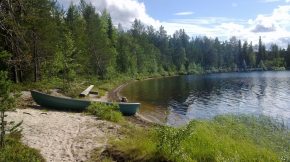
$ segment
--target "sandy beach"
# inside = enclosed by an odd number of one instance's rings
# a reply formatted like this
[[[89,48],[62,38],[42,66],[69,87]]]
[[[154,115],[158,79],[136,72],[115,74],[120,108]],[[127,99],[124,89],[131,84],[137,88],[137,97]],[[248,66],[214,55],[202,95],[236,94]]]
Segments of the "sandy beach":
[[[22,99],[28,104],[24,109],[16,109],[16,111],[6,113],[8,114],[7,121],[17,121],[15,122],[23,121],[21,126],[23,135],[22,139],[23,143],[33,148],[40,150],[40,152],[47,161],[71,161],[69,162],[78,161],[84,161],[89,159],[92,151],[96,149],[102,152],[106,147],[108,139],[112,136],[117,135],[118,128],[121,128],[118,125],[107,121],[100,120],[95,117],[86,115],[81,113],[54,111],[47,110],[35,104],[32,100],[29,92],[22,92]]]

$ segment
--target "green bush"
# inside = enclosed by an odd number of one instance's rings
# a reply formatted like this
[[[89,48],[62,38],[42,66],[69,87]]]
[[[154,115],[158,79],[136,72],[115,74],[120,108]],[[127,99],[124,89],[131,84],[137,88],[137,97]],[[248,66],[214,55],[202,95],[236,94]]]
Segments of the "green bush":
[[[15,133],[17,134],[11,134],[6,137],[6,144],[4,148],[0,150],[0,162],[43,162],[45,161],[43,157],[41,156],[39,151],[22,144],[20,141],[21,134],[19,133]]]
[[[122,115],[120,111],[119,113],[119,106],[115,104],[110,104],[98,102],[96,103],[92,103],[88,108],[88,113],[96,116],[101,118],[102,119],[114,122],[120,122],[124,121],[124,117]]]
[[[181,143],[187,140],[187,139],[190,135],[192,132],[192,130],[191,125],[186,125],[188,126],[177,129],[169,126],[161,126],[156,129],[157,133],[157,138],[159,139],[155,142],[157,142],[157,153],[162,155],[163,156],[168,158],[168,159],[176,161],[181,158],[185,160],[188,160],[188,158],[184,156],[183,149],[183,147],[181,147]]]

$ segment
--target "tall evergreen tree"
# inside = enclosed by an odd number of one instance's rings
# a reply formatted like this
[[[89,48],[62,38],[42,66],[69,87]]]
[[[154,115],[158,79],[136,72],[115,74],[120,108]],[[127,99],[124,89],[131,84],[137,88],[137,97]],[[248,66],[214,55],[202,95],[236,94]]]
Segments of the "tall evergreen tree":
[[[289,69],[290,66],[290,44],[288,44],[286,54],[286,64]]]
[[[265,50],[265,46],[262,44],[261,35],[259,38],[258,49],[258,51],[256,61],[256,65],[257,67],[264,58],[265,54],[264,55]]]
[[[54,7],[52,3],[48,0],[26,0],[25,3],[25,10],[26,10],[24,19],[25,23],[26,30],[27,42],[29,46],[29,50],[32,55],[32,60],[34,75],[34,81],[39,81],[41,74],[41,65],[46,56],[47,57],[53,55],[55,49],[52,47],[56,47],[55,41],[56,37],[54,37],[56,24],[54,24],[53,18],[51,15],[52,8]]]
[[[83,8],[82,9],[83,16],[86,22],[86,27],[87,39],[86,43],[87,45],[87,49],[86,49],[89,54],[90,61],[89,68],[87,69],[91,69],[91,73],[95,74],[101,77],[102,78],[108,77],[110,73],[112,73],[114,69],[114,62],[116,57],[116,53],[115,49],[111,46],[110,41],[107,34],[106,22],[104,22],[96,12],[94,7],[90,4],[86,4],[86,3],[82,1]]]

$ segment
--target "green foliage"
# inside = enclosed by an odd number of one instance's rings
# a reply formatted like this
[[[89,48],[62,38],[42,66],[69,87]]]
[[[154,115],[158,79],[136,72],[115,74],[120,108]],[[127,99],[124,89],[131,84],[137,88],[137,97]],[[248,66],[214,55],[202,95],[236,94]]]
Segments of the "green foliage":
[[[64,91],[63,91],[65,96],[68,96],[74,98],[78,98],[80,93],[81,92],[88,87],[87,85],[83,85],[78,83],[79,82],[72,82],[74,83],[70,83],[70,87],[69,87]]]
[[[238,119],[236,121],[235,117],[221,117],[219,118],[225,120],[225,122],[220,123],[218,118],[213,121],[208,122],[204,121],[194,121],[189,124],[194,126],[195,132],[191,135],[190,139],[183,146],[187,154],[193,159],[199,161],[250,161],[254,160],[261,161],[278,161],[279,157],[279,151],[273,151],[271,146],[265,146],[255,142],[256,136],[258,136],[262,139],[267,137],[268,135],[258,129],[253,131],[247,127],[247,123]],[[256,122],[250,118],[246,118],[248,122],[256,124]],[[262,128],[268,127],[265,122]],[[279,144],[277,141],[273,141],[276,145]],[[284,136],[284,134],[280,134],[280,138]]]
[[[290,132],[285,126],[285,125],[268,117],[262,116],[257,117],[251,116],[219,116],[214,119],[207,121],[195,120],[190,122],[187,126],[176,128],[165,126],[161,126],[151,130],[141,129],[131,130],[127,138],[113,142],[113,149],[114,151],[124,155],[124,157],[129,157],[128,161],[199,161],[289,161],[290,156]]]
[[[187,74],[184,64],[183,66],[182,64],[179,70],[179,74]]]
[[[173,161],[177,161],[177,159],[188,159],[188,157],[185,157],[183,147],[181,147],[181,143],[185,142],[186,141],[189,136],[190,138],[191,133],[193,133],[191,126],[190,124],[185,127],[177,129],[172,127],[166,126],[162,126],[157,129],[157,139],[158,137],[157,146],[157,153],[162,155]]]
[[[51,89],[58,88],[62,88],[58,86],[61,86],[63,82],[63,80],[62,79],[55,77],[50,77],[52,78],[47,78],[42,80],[38,82],[25,82],[11,85],[13,86],[11,87],[17,91],[23,91],[32,89],[39,90],[44,92],[48,92]]]
[[[0,98],[0,110],[2,111],[6,111],[12,109],[14,105],[14,97],[10,95],[11,91],[11,83],[8,79],[7,72],[1,71],[0,72],[0,91],[1,89]]]
[[[156,139],[156,133],[154,129],[144,129],[133,128],[129,129],[128,135],[126,138],[119,141],[113,141],[112,144],[113,145],[111,149],[116,152],[118,152],[123,155],[126,159],[126,161],[158,161],[157,148],[156,141],[159,139]]]
[[[249,60],[248,65],[251,67],[255,67],[256,60],[255,53],[253,53],[253,52],[249,54]]]
[[[92,103],[88,108],[88,113],[96,116],[101,118],[102,119],[114,122],[122,122],[124,121],[124,117],[122,115],[120,111],[119,113],[119,106],[116,104],[110,104],[98,102],[94,103]]]
[[[203,70],[201,66],[199,65],[194,64],[196,63],[191,63],[190,65],[189,63],[188,69],[188,73],[191,74],[198,74],[203,73]]]
[[[272,70],[278,69],[282,67],[285,67],[285,63],[284,58],[275,58],[272,60],[266,60],[265,62],[265,66],[269,68],[270,69],[274,69]]]
[[[11,90],[11,84],[9,80],[8,81],[7,73],[3,71],[0,71],[0,92],[1,90],[0,97],[0,149],[4,147],[5,145],[5,136],[6,132],[12,133],[18,131],[17,127],[18,128],[22,122],[19,123],[15,125],[14,126],[14,122],[7,123],[7,121],[5,121],[6,116],[5,112],[12,109],[15,105],[15,99],[13,95],[12,97]]]
[[[114,161],[110,158],[105,158],[100,161],[102,162],[112,162]]]
[[[1,45],[0,48],[0,70],[7,70],[7,65],[8,67],[7,62],[7,61],[11,56],[11,54],[9,52],[5,51],[1,51]]]
[[[7,60],[10,56],[11,58],[11,54],[6,51],[1,51],[0,54],[0,60],[2,61],[3,60]]]
[[[264,63],[263,60],[261,60],[258,65],[258,68],[262,68],[263,70],[267,70],[267,68]]]
[[[110,21],[110,16],[105,13],[102,15],[97,14],[94,7],[90,4],[86,4],[83,0],[82,3],[82,12],[86,25],[85,31],[86,35],[86,46],[84,50],[87,52],[89,61],[85,64],[88,65],[87,69],[91,74],[98,75],[101,79],[108,79],[115,69],[116,57],[115,41],[114,30],[113,32],[112,26],[109,25],[111,20]]]
[[[1,149],[0,154],[0,162],[43,162],[45,161],[43,157],[41,156],[39,151],[37,150],[24,145],[21,142],[21,134],[19,133],[11,133],[13,134],[9,134],[5,140],[6,144],[4,148]]]
[[[169,36],[162,25],[157,31],[154,27],[145,25],[139,20],[135,20],[132,25],[131,29],[123,31],[120,23],[119,32],[114,26],[109,12],[105,11],[99,13],[92,4],[81,1],[79,5],[75,4],[71,4],[66,12],[55,3],[49,0],[27,0],[9,5],[8,1],[0,1],[0,7],[1,13],[0,17],[3,28],[0,32],[0,69],[10,70],[11,78],[15,79],[15,82],[34,81],[38,81],[44,79],[48,79],[53,76],[64,79],[64,90],[71,88],[70,84],[77,77],[92,76],[104,80],[115,78],[118,73],[133,78],[140,78],[145,76],[187,74],[192,74],[208,72],[220,72],[246,70],[250,70],[255,68],[272,69],[277,70],[290,65],[290,49],[281,49],[275,44],[271,45],[271,49],[267,50],[261,39],[259,38],[258,51],[254,51],[252,43],[244,42],[233,37],[226,41],[221,41],[217,38],[200,37],[190,38],[183,29],[178,30],[171,36]],[[1,59],[9,53],[11,56],[9,62]],[[264,64],[260,64],[263,60]]]
[[[63,44],[59,46],[58,45],[58,49],[55,55],[57,57],[56,58],[53,63],[53,68],[52,70],[58,74],[59,73],[63,74],[62,75],[63,81],[63,91],[66,91],[70,89],[71,87],[71,83],[75,80],[76,76],[76,70],[79,65],[77,63],[74,58],[77,54],[73,39],[71,33],[67,33],[66,35],[65,33],[65,38]]]

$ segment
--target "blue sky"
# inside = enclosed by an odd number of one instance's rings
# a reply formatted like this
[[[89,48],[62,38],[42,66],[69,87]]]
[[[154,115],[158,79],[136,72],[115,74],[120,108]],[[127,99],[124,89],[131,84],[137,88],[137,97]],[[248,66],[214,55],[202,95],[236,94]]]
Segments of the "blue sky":
[[[222,40],[227,40],[234,36],[243,41],[252,41],[255,45],[258,41],[260,35],[265,44],[275,43],[285,48],[290,42],[290,0],[220,0],[86,0],[95,6],[98,11],[106,9],[110,12],[115,25],[122,23],[123,27],[129,29],[135,18],[140,19],[145,25],[153,25],[157,30],[162,24],[168,32],[168,34],[173,34],[176,30],[183,29],[187,32],[190,37],[202,36],[206,36],[214,38],[218,37]],[[72,2],[77,4],[80,0],[60,0],[58,1],[66,7]]]
[[[138,0],[145,4],[148,14],[156,19],[163,21],[167,21],[176,18],[181,18],[173,13],[186,12],[191,12],[194,14],[188,15],[183,16],[187,18],[206,17],[224,17],[240,19],[246,19],[255,18],[259,14],[271,14],[274,8],[280,5],[286,4],[286,1],[272,1],[250,0],[242,0],[238,1],[228,0],[202,0],[198,1],[190,0]]]

